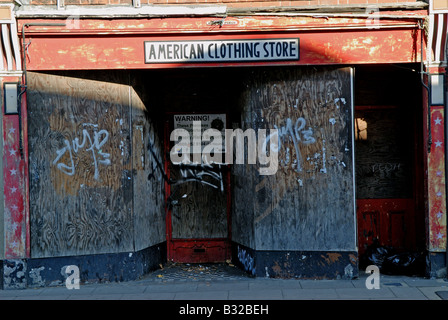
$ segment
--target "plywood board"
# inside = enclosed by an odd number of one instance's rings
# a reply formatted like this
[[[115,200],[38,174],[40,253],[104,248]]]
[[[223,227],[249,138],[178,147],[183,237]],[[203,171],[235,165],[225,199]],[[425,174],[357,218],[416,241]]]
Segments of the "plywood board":
[[[248,92],[246,104],[252,118],[242,119],[249,122],[246,127],[271,129],[277,128],[279,139],[278,171],[273,175],[253,175],[251,187],[254,191],[250,200],[255,204],[253,211],[247,208],[246,216],[254,221],[253,233],[256,250],[356,250],[356,237],[354,201],[352,126],[351,68],[272,68],[254,70],[246,85]]]
[[[163,144],[161,139],[159,139],[159,128],[157,126],[157,118],[150,112],[154,106],[144,106],[144,93],[140,90],[133,89],[140,86],[136,82],[142,83],[140,78],[133,78],[131,81],[133,85],[130,89],[130,96],[132,108],[132,126],[133,188],[134,228],[135,249],[140,250],[165,241],[166,239],[165,226],[165,202],[164,177],[165,173],[163,167]]]
[[[89,254],[133,250],[133,241],[131,153],[129,86],[120,84],[124,79],[113,79],[113,74],[107,75],[110,82],[89,80],[73,77],[42,74],[28,72],[28,104],[29,128],[31,251],[33,258],[55,256]]]

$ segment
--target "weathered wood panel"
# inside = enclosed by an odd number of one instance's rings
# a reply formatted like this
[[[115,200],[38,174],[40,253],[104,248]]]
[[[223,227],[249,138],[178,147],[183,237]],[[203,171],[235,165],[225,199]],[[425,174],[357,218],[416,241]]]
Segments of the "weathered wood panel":
[[[227,238],[227,199],[226,172],[225,167],[221,167],[217,165],[202,167],[204,166],[185,166],[180,167],[172,165],[170,169],[170,177],[175,181],[171,188],[172,199],[178,202],[172,208],[172,237],[184,239],[197,238]]]
[[[247,162],[247,154],[245,154],[245,159],[244,164],[232,164],[232,177],[231,181],[232,185],[232,241],[236,242],[250,248],[255,248],[254,230],[255,208],[255,204],[259,199],[267,196],[263,183],[257,184],[258,178],[258,172],[256,166]],[[245,131],[249,128],[254,121],[254,114],[247,101],[250,101],[250,92],[246,92],[242,94],[241,99],[238,105],[241,113],[240,118],[243,119],[238,127]],[[234,156],[236,153],[236,149],[234,146]]]
[[[166,241],[165,224],[165,201],[163,158],[163,144],[159,136],[159,128],[156,127],[157,116],[151,113],[147,110],[139,93],[132,88],[130,94],[132,109],[132,127],[133,183],[134,211],[134,227],[135,249],[139,250]],[[134,83],[142,80],[138,78],[131,80]],[[148,106],[148,109],[155,108],[154,106]]]
[[[107,75],[111,82],[99,81],[30,72],[28,76],[28,93],[29,131],[31,247],[32,257],[60,256],[124,251],[133,249],[132,192],[129,86],[118,83],[127,81],[122,79],[113,79],[114,74]]]
[[[277,128],[279,133],[279,166],[276,174],[268,176],[255,175],[251,187],[255,190],[253,198],[255,205],[254,212],[247,208],[246,217],[253,215],[255,250],[356,250],[352,145],[351,73],[349,68],[273,68],[254,70],[247,84],[248,98],[246,103],[253,118],[245,120],[251,122],[246,126],[254,128]]]

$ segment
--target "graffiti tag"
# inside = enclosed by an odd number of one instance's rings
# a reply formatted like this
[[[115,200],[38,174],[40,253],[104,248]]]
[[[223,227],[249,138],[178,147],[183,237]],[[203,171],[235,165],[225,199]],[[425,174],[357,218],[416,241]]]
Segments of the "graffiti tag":
[[[94,169],[94,179],[99,180],[99,174],[98,165],[111,165],[110,154],[102,151],[101,149],[109,139],[109,132],[106,130],[97,130],[98,125],[84,124],[84,127],[88,125],[94,127],[93,138],[87,129],[82,129],[82,141],[77,137],[70,141],[67,139],[64,140],[64,147],[56,151],[57,155],[53,162],[59,170],[72,177],[75,173],[75,165],[73,157],[73,153],[77,154],[83,150],[91,153],[93,159]],[[69,161],[68,163],[59,162],[66,153],[68,153]]]

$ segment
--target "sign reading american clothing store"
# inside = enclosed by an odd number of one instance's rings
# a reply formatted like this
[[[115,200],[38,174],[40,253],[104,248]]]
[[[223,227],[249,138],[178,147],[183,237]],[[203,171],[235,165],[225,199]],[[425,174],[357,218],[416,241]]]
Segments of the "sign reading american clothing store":
[[[284,38],[280,39],[220,40],[175,41],[145,41],[145,63],[202,63],[225,62],[239,62],[290,61],[299,60],[299,39],[295,38]]]

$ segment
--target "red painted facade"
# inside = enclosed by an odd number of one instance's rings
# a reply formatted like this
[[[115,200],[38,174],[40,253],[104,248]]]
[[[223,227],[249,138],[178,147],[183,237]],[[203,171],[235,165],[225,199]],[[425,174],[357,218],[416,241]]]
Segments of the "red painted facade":
[[[174,64],[145,64],[144,55],[144,40],[158,41],[199,40],[211,37],[216,40],[227,39],[241,39],[300,38],[300,60],[296,62],[274,62],[269,65],[309,65],[386,63],[393,61],[397,63],[420,62],[420,33],[417,20],[404,22],[384,20],[384,29],[372,31],[366,28],[365,20],[351,19],[337,19],[309,18],[300,18],[300,25],[295,18],[270,17],[266,28],[266,18],[227,18],[226,21],[233,22],[237,25],[209,26],[209,22],[215,20],[208,18],[167,18],[162,23],[152,20],[141,21],[137,24],[133,21],[123,20],[105,21],[90,21],[80,24],[81,29],[59,32],[60,27],[25,26],[25,37],[33,40],[27,51],[27,68],[31,71],[39,70],[122,69],[172,68],[181,66],[195,67],[204,65],[192,63],[178,65]],[[267,63],[239,63],[208,63],[209,67],[220,66],[263,65]],[[19,20],[19,30],[25,24],[32,22],[29,20]],[[46,20],[46,23],[58,23],[58,20]]]

